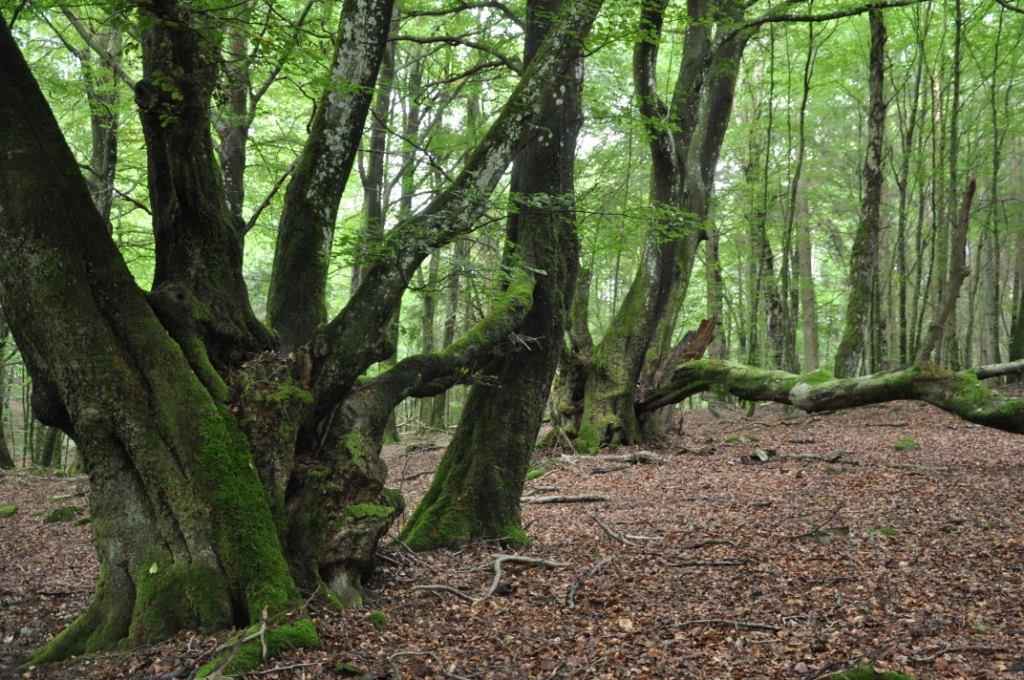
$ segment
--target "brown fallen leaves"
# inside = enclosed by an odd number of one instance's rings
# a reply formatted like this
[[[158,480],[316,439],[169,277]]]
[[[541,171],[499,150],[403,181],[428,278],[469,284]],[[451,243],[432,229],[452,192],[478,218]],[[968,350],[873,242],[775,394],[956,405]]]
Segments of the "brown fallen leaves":
[[[602,504],[524,505],[523,518],[535,543],[522,554],[571,566],[555,570],[507,563],[494,596],[472,603],[445,592],[414,591],[415,584],[443,584],[465,593],[488,592],[494,544],[423,554],[387,549],[372,587],[377,597],[367,610],[337,613],[318,606],[313,612],[324,639],[317,650],[300,650],[268,662],[257,678],[379,677],[492,678],[824,678],[837,670],[867,663],[924,678],[1024,680],[1024,438],[963,423],[929,406],[902,402],[813,418],[765,406],[748,422],[739,411],[685,413],[681,433],[656,451],[665,465],[630,465],[602,474],[589,474],[607,461],[562,460],[550,473],[527,484],[527,495],[606,496]],[[48,497],[71,490],[75,481],[4,474],[0,479],[0,503],[17,503],[23,512],[0,523],[0,663],[7,663],[56,632],[85,606],[96,577],[86,526],[44,525],[30,510],[49,507]],[[182,667],[226,638],[184,634],[160,646],[49,668],[32,676],[54,678],[156,677]],[[442,451],[396,447],[386,454],[394,477],[412,506],[424,491]],[[748,460],[757,448],[782,453],[762,463]],[[388,625],[375,629],[368,609],[384,611]],[[919,446],[895,452],[893,443],[910,436]],[[866,464],[830,462],[836,452]]]

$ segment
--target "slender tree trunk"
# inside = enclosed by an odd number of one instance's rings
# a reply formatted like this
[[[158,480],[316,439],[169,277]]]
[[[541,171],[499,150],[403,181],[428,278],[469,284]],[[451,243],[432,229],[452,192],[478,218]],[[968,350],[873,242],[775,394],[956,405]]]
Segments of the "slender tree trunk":
[[[867,148],[863,174],[865,188],[858,227],[851,252],[849,284],[850,289],[845,316],[843,332],[835,361],[835,375],[842,377],[855,375],[864,354],[864,336],[871,308],[872,286],[879,245],[881,192],[884,177],[882,164],[886,107],[884,84],[886,29],[881,10],[870,10],[869,17],[871,28],[871,43],[869,63],[869,99]]]
[[[11,469],[16,466],[9,446],[4,428],[4,414],[6,410],[7,385],[6,364],[7,354],[6,349],[9,330],[6,323],[0,314],[0,469]]]
[[[119,124],[118,105],[118,84],[110,69],[96,65],[91,59],[82,63],[86,88],[86,95],[90,110],[91,144],[88,182],[96,207],[105,221],[110,222],[114,191],[114,185],[118,154],[118,128]],[[122,35],[118,29],[94,36],[106,52],[116,59],[120,58]]]
[[[520,330],[533,346],[489,368],[493,377],[471,390],[458,425],[428,491],[402,531],[401,539],[415,550],[458,543],[478,536],[520,545],[527,540],[520,521],[520,496],[562,345],[578,267],[579,248],[574,209],[574,171],[576,140],[581,125],[582,59],[581,55],[562,72],[558,88],[545,103],[535,129],[545,132],[529,142],[515,159],[510,190],[515,198],[507,229],[505,265],[511,268],[524,267],[535,276],[532,306]],[[562,0],[532,0],[528,3],[524,63],[532,62]]]
[[[327,275],[338,208],[360,143],[391,21],[392,0],[345,1],[336,38],[331,71],[331,86],[326,88],[317,104],[309,135],[287,188],[278,232],[267,304],[268,322],[280,335],[280,348],[292,353],[312,339],[318,327],[326,321],[326,295]]]
[[[813,269],[813,252],[808,214],[805,183],[802,191],[798,194],[795,213],[799,276],[800,304],[802,325],[804,366],[805,373],[819,369],[819,349],[817,307]]]
[[[220,100],[215,125],[220,142],[217,147],[218,156],[223,174],[225,195],[235,220],[241,225],[244,203],[245,177],[248,134],[250,122],[249,99],[252,86],[248,38],[246,33],[251,17],[250,0],[243,0],[232,8],[233,16],[229,18],[224,63],[224,85],[220,93]]]

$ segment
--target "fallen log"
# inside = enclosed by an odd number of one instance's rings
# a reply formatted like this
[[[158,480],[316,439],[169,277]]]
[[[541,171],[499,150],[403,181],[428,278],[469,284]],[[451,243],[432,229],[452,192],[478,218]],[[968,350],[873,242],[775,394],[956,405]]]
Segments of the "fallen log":
[[[930,363],[899,370],[878,373],[861,377],[837,379],[823,370],[801,375],[782,371],[761,369],[730,361],[704,359],[679,364],[667,386],[636,406],[639,413],[651,412],[717,386],[740,398],[755,401],[770,401],[792,405],[807,412],[832,411],[903,399],[923,401],[971,422],[1010,432],[1024,433],[1024,399],[1007,397],[996,393],[983,384],[975,371],[954,372]],[[992,375],[979,369],[984,377]]]

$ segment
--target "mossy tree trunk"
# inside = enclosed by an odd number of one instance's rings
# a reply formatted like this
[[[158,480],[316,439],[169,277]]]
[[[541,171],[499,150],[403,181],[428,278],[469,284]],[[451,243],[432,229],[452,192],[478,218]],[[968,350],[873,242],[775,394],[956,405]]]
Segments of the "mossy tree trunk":
[[[311,632],[311,624],[298,624],[301,599],[286,564],[267,499],[250,459],[248,445],[227,410],[217,403],[189,366],[180,348],[168,335],[136,285],[115,246],[54,119],[6,27],[0,21],[0,145],[7,151],[0,159],[0,230],[5,246],[0,253],[0,300],[30,372],[52,387],[55,399],[41,415],[74,436],[91,481],[92,530],[100,562],[100,581],[93,603],[67,630],[31,657],[37,663],[126,643],[151,643],[183,628],[213,628],[260,621],[265,609],[272,625]]]
[[[578,268],[579,248],[574,209],[574,168],[577,138],[581,123],[582,59],[579,55],[567,65],[533,125],[536,134],[515,159],[510,188],[514,200],[506,232],[504,266],[536,273],[531,308],[517,332],[529,349],[492,360],[486,379],[471,389],[458,425],[428,491],[402,531],[401,540],[415,550],[457,544],[473,538],[499,539],[518,545],[527,540],[520,522],[520,495],[561,351]],[[563,0],[530,0],[527,11],[524,63],[529,64],[535,57]]]
[[[377,543],[401,505],[400,497],[385,490],[380,445],[388,415],[404,398],[433,396],[484,371],[523,347],[513,340],[534,300],[533,273],[519,272],[492,306],[494,312],[438,353],[408,357],[372,380],[356,382],[393,339],[390,324],[411,275],[429,252],[472,230],[511,160],[531,135],[567,64],[574,63],[600,5],[600,0],[568,0],[529,70],[457,178],[428,208],[389,231],[381,247],[398,256],[373,262],[350,304],[297,356],[261,352],[273,339],[254,319],[241,276],[241,233],[227,203],[212,144],[209,115],[213,57],[221,49],[215,17],[172,1],[145,4],[144,79],[136,89],[149,151],[158,287],[147,295],[138,289],[92,200],[60,130],[6,26],[0,21],[0,211],[0,302],[33,379],[33,410],[40,421],[73,437],[91,483],[92,528],[102,572],[94,602],[72,626],[32,657],[39,663],[95,650],[155,641],[182,629],[257,624],[267,612],[270,650],[313,642],[316,630],[302,618],[300,590],[326,588],[345,602],[358,603]],[[258,664],[259,650],[239,658]]]
[[[865,335],[871,309],[873,281],[875,277],[881,223],[880,210],[884,171],[883,165],[884,131],[887,104],[885,99],[884,84],[886,29],[881,10],[872,10],[869,14],[871,29],[871,42],[869,56],[868,138],[863,170],[864,190],[859,221],[850,256],[849,293],[840,343],[837,349],[835,361],[835,374],[842,377],[856,375],[865,351]]]
[[[675,322],[683,305],[697,249],[705,234],[703,227],[713,187],[715,167],[731,111],[739,61],[749,36],[741,32],[723,45],[715,45],[713,39],[735,25],[743,10],[729,0],[701,0],[689,3],[683,54],[670,105],[664,104],[658,96],[655,74],[666,3],[654,1],[642,3],[640,22],[643,36],[634,49],[634,84],[641,113],[645,120],[652,154],[651,203],[656,223],[647,239],[642,260],[621,307],[593,353],[588,369],[574,445],[581,451],[592,452],[603,443],[634,442],[643,436],[634,409],[638,381],[656,339],[654,350],[671,348]]]

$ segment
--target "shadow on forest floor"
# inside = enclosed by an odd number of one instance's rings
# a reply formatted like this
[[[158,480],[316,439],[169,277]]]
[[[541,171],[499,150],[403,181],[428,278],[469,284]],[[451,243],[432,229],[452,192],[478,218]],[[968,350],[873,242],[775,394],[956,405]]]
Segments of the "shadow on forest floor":
[[[414,585],[444,584],[479,598],[491,585],[494,545],[476,544],[459,551],[416,554],[388,548],[372,585],[377,598],[363,612],[314,611],[323,639],[317,650],[295,650],[263,667],[261,678],[335,678],[344,667],[369,677],[561,678],[820,678],[864,662],[925,678],[1024,679],[1024,486],[1024,438],[964,423],[928,405],[899,402],[829,415],[807,416],[770,405],[746,420],[742,411],[685,413],[680,430],[661,448],[646,447],[665,458],[665,465],[559,460],[542,476],[527,483],[527,495],[604,495],[605,502],[524,506],[524,521],[535,544],[522,554],[570,565],[551,569],[507,562],[495,596],[474,604],[449,593],[412,590]],[[0,504],[16,503],[20,512],[0,522],[0,667],[52,636],[84,608],[94,587],[96,568],[87,525],[44,523],[42,515],[63,504],[87,505],[76,493],[83,481],[23,474],[0,475]],[[28,677],[63,678],[153,677],[185,666],[226,638],[184,634],[160,646],[39,670]],[[404,490],[411,508],[426,489],[442,450],[397,444],[386,451],[394,485]],[[566,606],[567,593],[575,584],[574,609]]]

